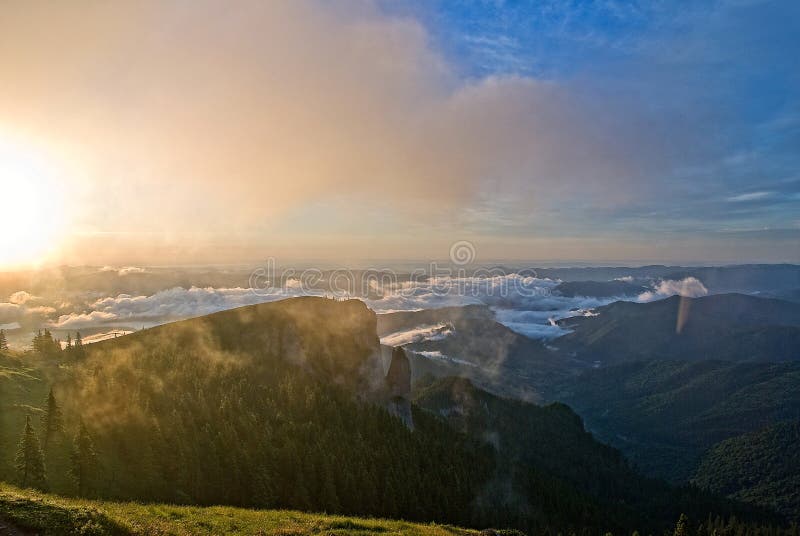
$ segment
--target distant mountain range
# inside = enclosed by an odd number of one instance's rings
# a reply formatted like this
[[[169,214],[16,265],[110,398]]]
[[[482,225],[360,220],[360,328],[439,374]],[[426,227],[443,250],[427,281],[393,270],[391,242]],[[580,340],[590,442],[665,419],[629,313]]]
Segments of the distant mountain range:
[[[741,437],[800,417],[800,304],[740,294],[719,294],[696,298],[673,297],[646,303],[617,302],[595,309],[590,316],[579,316],[558,322],[572,333],[548,342],[531,340],[503,328],[489,317],[491,310],[479,306],[377,316],[379,329],[409,330],[424,322],[445,323],[451,328],[446,336],[414,341],[406,345],[420,383],[424,385],[425,375],[466,377],[493,393],[536,401],[562,401],[573,407],[599,439],[620,449],[645,473],[678,482],[691,481],[707,452],[720,442]],[[775,506],[764,498],[763,485],[761,495],[736,491],[730,495]],[[472,360],[470,365],[428,357],[432,352]],[[800,510],[800,500],[790,494],[779,503]],[[697,478],[704,486],[712,480]],[[715,488],[728,492],[731,486]],[[800,475],[800,468],[789,477]],[[501,354],[505,359],[490,359]]]
[[[740,361],[752,360],[777,361],[800,359],[800,304],[737,294],[723,294],[694,298],[676,296],[647,303],[618,302],[596,309],[593,316],[569,318],[558,323],[573,332],[559,339],[553,344],[575,358],[594,363],[612,364],[629,361],[659,359],[721,360]]]
[[[794,517],[800,498],[792,489],[800,471],[790,455],[800,408],[800,267],[748,265],[723,267],[562,268],[537,271],[538,276],[562,279],[548,285],[535,321],[546,323],[552,311],[580,315],[556,321],[553,331],[567,335],[536,341],[497,322],[509,302],[376,314],[359,301],[300,298],[240,308],[149,329],[85,347],[84,354],[44,360],[29,352],[0,352],[0,446],[16,445],[25,414],[39,415],[50,386],[63,406],[67,431],[47,458],[52,490],[73,494],[68,468],[71,435],[82,418],[95,436],[102,468],[92,492],[103,497],[189,503],[287,507],[448,522],[472,526],[501,526],[503,521],[527,530],[597,528],[619,531],[664,529],[681,510],[704,510],[765,518],[763,513],[688,487],[671,487],[650,477],[659,477],[681,486],[691,481],[710,490]],[[64,269],[65,289],[100,282],[106,291],[151,292],[165,284],[232,285],[246,273],[131,271]],[[659,298],[653,292],[659,282],[696,277],[709,292],[708,296]],[[2,448],[0,477],[13,478],[13,448]],[[30,281],[32,294],[50,296],[46,277]],[[431,509],[418,497],[434,497],[431,504],[448,504],[447,509]],[[18,284],[4,275],[0,284]]]

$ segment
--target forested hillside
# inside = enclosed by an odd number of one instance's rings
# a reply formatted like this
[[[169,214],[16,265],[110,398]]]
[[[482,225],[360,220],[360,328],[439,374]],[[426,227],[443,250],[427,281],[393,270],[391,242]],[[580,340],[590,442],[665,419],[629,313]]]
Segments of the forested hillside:
[[[695,476],[695,481],[700,485],[721,494],[775,509],[791,519],[800,522],[800,435],[800,420],[779,423],[755,432],[728,439],[713,447],[703,459]]]
[[[719,361],[648,361],[588,370],[578,380],[556,387],[551,394],[552,398],[565,401],[584,417],[588,427],[599,439],[619,448],[639,467],[648,474],[657,475],[677,482],[691,479],[704,452],[719,441],[756,430],[777,422],[796,418],[800,411],[800,363],[734,363]]]
[[[21,434],[27,406],[42,405],[46,396],[45,382],[52,381],[63,420],[63,431],[41,438],[48,469],[47,483],[52,491],[109,498],[151,500],[184,503],[280,507],[454,522],[467,525],[479,522],[469,503],[493,470],[493,453],[425,414],[416,415],[414,432],[378,405],[357,400],[371,396],[377,343],[374,315],[360,302],[337,302],[321,299],[300,299],[240,309],[160,327],[85,347],[84,354],[63,365],[52,378],[42,377],[35,390],[38,399],[18,401],[16,415],[5,423],[8,437]],[[85,425],[97,456],[86,464],[81,483],[71,477],[70,451],[81,421]],[[10,468],[15,449],[7,449],[5,467]],[[5,472],[5,479],[15,478],[14,472]]]
[[[300,298],[223,312],[69,350],[4,357],[0,388],[2,410],[2,479],[66,494],[108,499],[295,509],[444,522],[475,527],[510,526],[531,532],[659,531],[672,524],[684,507],[722,515],[735,512],[742,519],[773,520],[769,514],[715,499],[695,489],[673,490],[635,475],[616,451],[597,443],[584,431],[577,416],[564,406],[541,407],[502,400],[475,389],[471,395],[495,410],[486,418],[460,423],[434,404],[438,394],[454,392],[433,388],[419,401],[425,409],[410,408],[411,419],[404,421],[388,411],[399,403],[387,389],[376,332],[376,317],[362,302]]]
[[[738,294],[726,294],[692,298],[676,296],[647,303],[617,302],[597,309],[594,316],[564,319],[559,324],[574,331],[556,341],[562,350],[590,363],[614,364],[629,361],[660,359],[748,361],[780,361],[800,359],[800,304],[779,300],[755,297]]]
[[[723,515],[747,512],[742,507],[719,499],[690,486],[671,488],[663,481],[644,477],[633,469],[618,450],[598,442],[584,428],[581,418],[564,404],[556,403],[544,406],[498,397],[477,388],[466,379],[448,378],[420,387],[414,400],[423,408],[446,419],[457,429],[471,436],[482,437],[496,448],[498,453],[498,469],[489,488],[490,492],[481,498],[499,510],[508,509],[507,516],[526,515],[545,520],[552,526],[603,526],[620,533],[632,527],[655,532],[667,526],[683,512],[697,518],[712,512]]]

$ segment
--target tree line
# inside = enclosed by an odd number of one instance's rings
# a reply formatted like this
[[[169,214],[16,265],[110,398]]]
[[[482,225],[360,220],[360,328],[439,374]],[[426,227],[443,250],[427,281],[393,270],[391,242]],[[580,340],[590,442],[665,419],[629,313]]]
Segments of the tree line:
[[[21,435],[14,460],[14,466],[17,472],[19,484],[24,487],[32,487],[45,491],[49,489],[46,458],[53,452],[52,448],[56,441],[64,439],[65,431],[61,409],[51,388],[41,413],[41,427],[42,443],[31,421],[31,415],[26,415],[24,428]],[[72,442],[69,446],[70,451],[68,472],[74,483],[77,496],[87,495],[89,484],[96,475],[98,462],[93,440],[82,419]]]
[[[54,337],[49,329],[39,330],[34,336],[32,340],[32,348],[34,352],[44,357],[57,357],[63,352],[78,357],[84,355],[84,348],[83,341],[80,331],[76,332],[74,340],[69,332],[67,338],[63,347],[61,341]]]

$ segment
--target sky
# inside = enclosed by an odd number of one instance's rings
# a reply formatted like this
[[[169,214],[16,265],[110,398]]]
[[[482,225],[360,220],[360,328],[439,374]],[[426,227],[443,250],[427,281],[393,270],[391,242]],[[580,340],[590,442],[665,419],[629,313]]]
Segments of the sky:
[[[727,0],[698,2],[349,0],[112,2],[4,1],[0,29],[0,181],[5,209],[0,212],[0,268],[31,264],[167,264],[247,262],[265,259],[441,259],[455,241],[470,240],[480,261],[505,259],[613,262],[800,262],[800,3],[793,1]]]

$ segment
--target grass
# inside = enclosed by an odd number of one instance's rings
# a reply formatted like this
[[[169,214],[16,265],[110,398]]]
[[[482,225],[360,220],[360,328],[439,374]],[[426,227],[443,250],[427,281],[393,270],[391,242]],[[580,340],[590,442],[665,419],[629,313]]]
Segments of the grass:
[[[363,535],[367,534],[437,536],[479,535],[477,531],[436,524],[420,524],[394,520],[368,519],[280,510],[255,510],[221,506],[200,507],[80,500],[21,489],[0,483],[0,519],[21,529],[44,535],[208,535],[214,534],[239,535]]]

